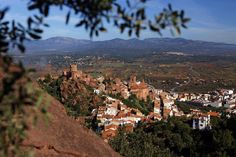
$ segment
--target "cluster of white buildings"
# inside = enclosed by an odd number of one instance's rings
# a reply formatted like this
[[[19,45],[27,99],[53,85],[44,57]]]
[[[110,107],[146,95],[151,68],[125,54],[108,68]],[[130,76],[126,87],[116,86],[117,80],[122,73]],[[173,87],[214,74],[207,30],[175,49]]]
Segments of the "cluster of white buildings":
[[[183,116],[184,114],[183,112],[179,110],[177,106],[174,103],[174,99],[169,95],[170,94],[165,92],[161,92],[158,96],[154,98],[153,102],[154,106],[153,108],[153,112],[151,112],[147,115],[145,115],[139,110],[138,109],[129,107],[122,102],[121,100],[113,98],[109,96],[105,95],[103,95],[105,98],[104,102],[104,106],[100,106],[97,108],[99,109],[92,111],[96,113],[96,117],[98,121],[98,125],[102,130],[102,136],[104,139],[108,139],[111,137],[115,136],[117,133],[118,128],[122,126],[123,127],[128,131],[132,132],[134,127],[140,122],[151,122],[155,120],[159,120],[166,119],[169,117],[174,116]]]
[[[136,124],[141,121],[164,120],[168,119],[168,117],[177,116],[183,116],[192,117],[192,129],[210,129],[210,117],[215,116],[219,117],[220,113],[216,112],[212,112],[204,113],[198,110],[192,110],[191,114],[186,115],[175,105],[175,101],[186,102],[191,102],[196,103],[203,106],[222,107],[227,108],[227,111],[231,113],[236,113],[236,107],[235,109],[236,99],[236,93],[232,90],[222,89],[211,92],[205,94],[185,93],[163,92],[165,91],[156,89],[153,86],[146,84],[143,80],[142,83],[136,81],[136,77],[132,77],[129,83],[124,83],[119,79],[115,79],[114,83],[110,84],[106,84],[100,83],[104,86],[98,88],[93,91],[98,94],[104,93],[107,94],[115,94],[120,93],[123,98],[126,99],[132,94],[135,94],[138,99],[142,99],[146,101],[148,96],[151,99],[154,105],[153,112],[151,112],[146,116],[141,113],[138,109],[127,107],[121,100],[110,97],[105,95],[106,99],[104,102],[105,106],[100,106],[97,110],[97,120],[99,120],[99,126],[103,128],[102,134],[105,139],[115,136],[117,130],[120,126],[124,126],[126,128],[130,131],[132,131]],[[103,80],[99,82],[103,82],[104,78]]]
[[[105,102],[104,100],[105,106],[99,106],[99,107],[96,112],[97,112],[97,119],[99,122],[98,126],[102,128],[103,128],[102,134],[103,138],[107,139],[116,135],[117,131],[117,129],[121,126],[125,127],[128,131],[133,131],[133,127],[139,122],[144,120],[146,117],[137,109],[128,107],[119,100],[114,98],[108,97],[110,96],[105,96]]]
[[[179,110],[179,109],[175,104],[173,96],[169,95],[171,94],[166,92],[161,92],[158,98],[157,96],[154,101],[154,119],[159,119],[157,120],[166,119],[169,117],[176,116],[183,116],[184,114],[183,112]]]
[[[235,108],[236,100],[236,92],[235,94],[234,90],[222,89],[217,90],[206,94],[202,94],[186,93],[179,95],[178,99],[176,100],[181,101],[186,101],[191,102],[198,103],[204,106],[210,106],[219,108],[220,107],[224,107],[230,109],[231,109]]]

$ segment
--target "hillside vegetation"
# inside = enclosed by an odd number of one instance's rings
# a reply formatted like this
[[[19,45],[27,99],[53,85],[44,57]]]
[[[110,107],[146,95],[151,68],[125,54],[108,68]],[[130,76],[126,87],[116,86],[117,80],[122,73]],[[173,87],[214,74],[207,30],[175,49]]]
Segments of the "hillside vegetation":
[[[204,156],[213,157],[224,157],[235,156],[236,152],[236,127],[235,125],[236,121],[236,117],[233,117],[229,119],[224,119],[216,118],[212,119],[212,125],[213,125],[211,130],[193,130],[188,123],[188,119],[170,118],[167,122],[161,121],[154,124],[141,124],[137,127],[133,133],[126,133],[121,130],[118,135],[110,141],[111,146],[118,152],[122,155],[126,157],[144,157],[142,156],[151,157],[157,156],[160,157],[175,157],[179,156],[192,157],[200,157]]]

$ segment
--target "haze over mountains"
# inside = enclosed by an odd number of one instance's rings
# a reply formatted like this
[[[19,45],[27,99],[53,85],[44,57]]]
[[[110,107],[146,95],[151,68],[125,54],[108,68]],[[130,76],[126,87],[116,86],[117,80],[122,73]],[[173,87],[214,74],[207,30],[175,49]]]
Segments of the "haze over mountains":
[[[103,41],[99,41],[83,40],[66,37],[55,37],[44,40],[34,41],[26,43],[26,47],[29,54],[65,54],[69,53],[88,54],[96,54],[100,55],[105,54],[110,55],[125,56],[130,55],[135,56],[144,55],[161,52],[182,52],[188,54],[215,55],[236,55],[236,45],[232,44],[221,43],[201,41],[193,40],[189,40],[181,38],[149,38],[142,40],[134,38],[127,40],[117,38],[115,39]]]

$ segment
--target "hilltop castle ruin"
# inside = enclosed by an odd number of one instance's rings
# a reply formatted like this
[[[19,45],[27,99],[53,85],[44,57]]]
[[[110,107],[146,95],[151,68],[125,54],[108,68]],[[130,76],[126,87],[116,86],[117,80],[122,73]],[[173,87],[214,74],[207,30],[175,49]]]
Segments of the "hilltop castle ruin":
[[[77,68],[77,64],[70,64],[70,70],[68,71],[64,70],[63,72],[63,76],[66,76],[68,78],[74,79],[74,80],[82,76],[82,71],[78,70]]]
[[[65,70],[64,70],[62,75],[66,77],[67,79],[78,80],[78,79],[85,82],[88,86],[89,85],[93,87],[96,87],[97,85],[97,81],[88,74],[83,73],[82,71],[77,69],[77,64],[70,64],[70,68],[69,71]]]

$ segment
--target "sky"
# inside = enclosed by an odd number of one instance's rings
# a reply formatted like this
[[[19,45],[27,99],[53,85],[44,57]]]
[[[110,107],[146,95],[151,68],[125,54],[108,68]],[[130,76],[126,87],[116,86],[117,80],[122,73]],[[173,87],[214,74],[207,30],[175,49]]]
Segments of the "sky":
[[[236,44],[236,0],[149,0],[146,7],[148,18],[153,18],[154,15],[159,13],[165,7],[167,7],[168,3],[172,4],[172,9],[182,9],[186,12],[186,16],[192,18],[188,25],[189,29],[183,29],[181,35],[177,36],[172,36],[169,29],[164,31],[162,37],[180,37],[195,40],[213,41],[218,42],[231,43]],[[66,10],[62,11],[58,9],[54,8],[50,13],[50,17],[45,20],[51,26],[45,29],[43,36],[43,39],[58,36],[71,37],[79,39],[90,39],[89,34],[82,28],[75,28],[74,25],[80,17],[72,16],[69,25],[65,25],[65,20]],[[0,8],[7,6],[11,7],[7,15],[7,19],[15,19],[20,22],[26,22],[26,18],[34,13],[27,10],[27,2],[30,0],[0,0]],[[125,39],[134,38],[135,36],[130,37],[126,34],[120,34],[119,31],[111,25],[107,25],[108,32],[100,34],[99,37],[93,37],[93,41],[102,40],[107,40],[115,38],[121,38]],[[157,33],[149,31],[145,31],[141,33],[141,39],[155,37],[160,37]],[[125,3],[125,0],[117,0],[121,3]]]

